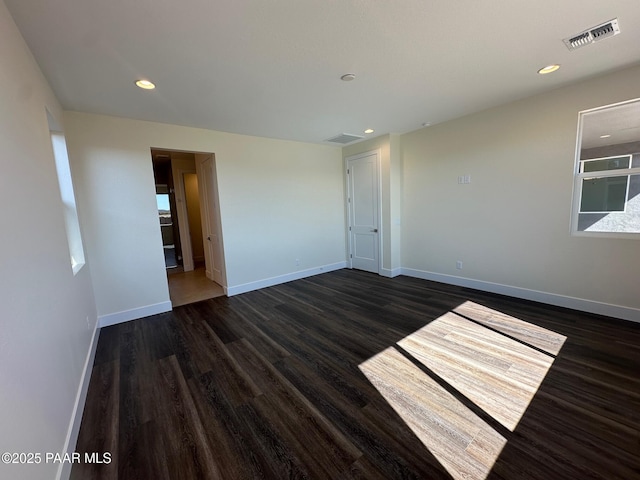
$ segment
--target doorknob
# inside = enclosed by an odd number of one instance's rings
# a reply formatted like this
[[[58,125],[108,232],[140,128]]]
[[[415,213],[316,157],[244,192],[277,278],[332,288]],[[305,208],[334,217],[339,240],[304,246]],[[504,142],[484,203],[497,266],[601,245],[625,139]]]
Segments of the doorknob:
[[[211,241],[211,237],[209,236],[207,236],[207,240],[210,241]]]
[[[376,229],[372,229],[371,232],[375,233],[379,232],[378,231],[377,227]]]

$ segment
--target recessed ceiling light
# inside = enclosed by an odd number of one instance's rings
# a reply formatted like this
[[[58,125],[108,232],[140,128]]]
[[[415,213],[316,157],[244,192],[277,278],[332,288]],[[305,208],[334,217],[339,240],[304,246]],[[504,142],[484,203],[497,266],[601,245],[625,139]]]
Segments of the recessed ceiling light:
[[[155,89],[155,85],[151,82],[147,80],[142,79],[135,82],[138,87],[144,89],[150,90]]]
[[[602,138],[602,139],[611,137],[611,135],[609,134],[603,134],[605,135],[601,135],[600,138]]]
[[[421,124],[423,126],[421,127],[426,127],[431,126],[431,122],[425,122]]]
[[[560,65],[556,64],[551,64],[539,69],[537,73],[542,75],[550,73],[557,71],[560,67]]]
[[[355,74],[352,73],[348,73],[343,75],[339,78],[344,81],[351,81],[355,79]]]
[[[374,132],[374,130],[369,128],[369,129],[364,130],[365,135],[366,134],[369,134]]]

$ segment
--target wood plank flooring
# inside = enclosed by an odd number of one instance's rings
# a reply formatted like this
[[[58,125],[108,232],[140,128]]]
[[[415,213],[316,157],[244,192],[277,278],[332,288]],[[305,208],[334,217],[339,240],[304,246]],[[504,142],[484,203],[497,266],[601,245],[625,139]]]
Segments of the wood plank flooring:
[[[229,298],[221,297],[179,307],[172,312],[106,328],[101,331],[76,452],[111,452],[110,464],[74,464],[71,479],[273,479],[296,478],[325,479],[588,479],[640,479],[640,325],[467,289],[405,277],[390,279],[359,271],[341,270]]]
[[[206,272],[204,266],[198,266],[195,270],[189,271],[172,272],[168,269],[168,281],[170,297],[173,307],[175,307],[213,298],[223,296],[224,292],[223,288],[219,285],[206,277]]]

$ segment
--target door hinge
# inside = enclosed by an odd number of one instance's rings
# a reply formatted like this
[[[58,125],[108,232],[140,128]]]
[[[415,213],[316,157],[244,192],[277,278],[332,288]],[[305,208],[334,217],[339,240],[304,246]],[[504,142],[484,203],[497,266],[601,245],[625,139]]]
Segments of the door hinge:
[[[352,254],[350,254],[350,258],[352,258]]]
[[[347,170],[347,174],[350,174],[350,170],[348,168]]]
[[[350,203],[351,199],[349,197],[348,199],[348,203]]]
[[[349,231],[353,230],[352,229],[351,225],[349,228]]]

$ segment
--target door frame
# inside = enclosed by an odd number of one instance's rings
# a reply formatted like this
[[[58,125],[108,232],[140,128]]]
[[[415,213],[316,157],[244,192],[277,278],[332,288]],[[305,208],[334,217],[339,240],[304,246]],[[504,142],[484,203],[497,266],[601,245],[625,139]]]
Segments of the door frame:
[[[382,190],[381,149],[376,149],[345,157],[344,161],[344,176],[346,184],[346,190],[347,194],[345,206],[347,213],[346,217],[347,219],[347,244],[348,248],[347,257],[347,267],[353,270],[353,263],[352,259],[353,251],[353,245],[351,231],[352,222],[350,201],[352,196],[350,177],[350,162],[373,155],[375,155],[377,182],[377,191],[378,203],[377,207],[378,237],[377,268],[377,273],[380,274],[382,267],[382,262],[383,242],[384,232],[382,220]]]

